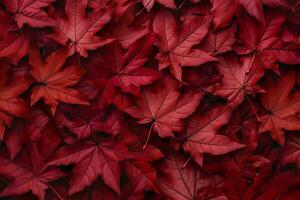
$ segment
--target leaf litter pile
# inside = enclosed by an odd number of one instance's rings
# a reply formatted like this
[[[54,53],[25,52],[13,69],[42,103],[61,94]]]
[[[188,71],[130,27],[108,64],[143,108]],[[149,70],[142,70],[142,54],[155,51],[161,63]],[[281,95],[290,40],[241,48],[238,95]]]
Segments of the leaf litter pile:
[[[0,199],[7,200],[300,200],[300,0],[0,0]]]

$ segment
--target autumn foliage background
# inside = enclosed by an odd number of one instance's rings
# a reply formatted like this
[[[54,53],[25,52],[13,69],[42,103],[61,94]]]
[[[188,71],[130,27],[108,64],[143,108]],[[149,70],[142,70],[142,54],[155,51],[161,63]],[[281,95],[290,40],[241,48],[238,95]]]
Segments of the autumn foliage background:
[[[0,199],[9,200],[184,200],[300,200],[300,92],[300,0],[292,0],[0,0],[0,11]]]

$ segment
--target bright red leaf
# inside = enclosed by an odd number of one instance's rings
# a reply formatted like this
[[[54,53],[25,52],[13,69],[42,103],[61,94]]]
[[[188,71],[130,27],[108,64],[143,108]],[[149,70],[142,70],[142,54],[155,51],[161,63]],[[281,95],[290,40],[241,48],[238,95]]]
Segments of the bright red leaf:
[[[84,70],[78,66],[71,66],[66,68],[62,70],[67,57],[67,51],[62,49],[55,52],[48,56],[45,62],[41,58],[37,49],[34,49],[31,53],[29,62],[31,66],[30,73],[35,81],[35,85],[33,86],[31,98],[31,105],[33,105],[42,98],[48,106],[49,105],[53,114],[54,114],[59,101],[61,102],[75,104],[88,104],[80,95],[77,91],[69,87],[76,84],[84,74]]]

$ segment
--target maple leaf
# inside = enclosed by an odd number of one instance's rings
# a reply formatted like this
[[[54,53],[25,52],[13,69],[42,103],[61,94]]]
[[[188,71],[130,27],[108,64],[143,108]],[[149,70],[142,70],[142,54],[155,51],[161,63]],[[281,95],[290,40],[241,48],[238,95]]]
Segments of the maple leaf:
[[[50,165],[66,165],[75,164],[72,177],[70,181],[70,185],[69,194],[73,194],[82,190],[86,187],[90,185],[95,181],[97,177],[101,175],[105,184],[111,187],[115,191],[120,195],[120,188],[119,184],[120,176],[120,168],[118,162],[126,158],[127,150],[125,146],[120,143],[113,142],[108,140],[98,139],[94,141],[88,141],[76,143],[72,145],[61,147],[55,154],[49,162]]]
[[[243,101],[245,96],[247,97],[247,94],[254,94],[262,91],[262,89],[256,84],[259,79],[263,76],[264,70],[261,66],[261,62],[259,58],[253,57],[246,57],[242,60],[242,64],[236,56],[231,55],[218,58],[220,61],[216,64],[216,68],[223,77],[221,83],[215,88],[214,94],[227,98],[231,102],[237,105]]]
[[[152,129],[161,137],[169,137],[173,136],[173,131],[179,132],[184,128],[182,119],[186,118],[193,113],[199,104],[203,94],[185,94],[181,95],[178,91],[178,83],[173,79],[169,77],[166,77],[159,82],[158,82],[153,86],[142,89],[140,96],[136,98],[137,106],[129,107],[125,111],[135,118],[139,119],[138,123],[142,124],[146,124],[151,123],[151,125],[146,143],[148,142]]]
[[[20,28],[25,24],[28,24],[29,26],[36,27],[42,27],[51,26],[53,25],[53,21],[51,19],[42,8],[48,7],[51,3],[55,1],[56,0],[4,0],[4,4],[7,6],[7,10],[12,13],[14,14],[14,18]]]
[[[138,42],[131,45],[127,52],[123,52],[118,44],[114,43],[103,49],[105,50],[102,56],[98,56],[93,60],[87,66],[89,70],[87,76],[88,76],[88,80],[92,80],[94,85],[98,88],[103,88],[102,92],[99,99],[99,103],[100,107],[104,107],[112,103],[115,96],[117,92],[117,88],[120,88],[122,92],[130,93],[135,95],[139,95],[140,89],[141,86],[150,84],[151,83],[158,79],[160,74],[156,71],[150,68],[143,67],[148,59],[147,55],[148,56],[151,52],[151,48],[153,44],[154,38],[153,36],[148,36],[143,40],[139,40]]]
[[[41,200],[44,200],[45,192],[48,189],[52,189],[49,183],[62,177],[66,175],[56,167],[48,167],[45,161],[57,146],[60,141],[54,134],[52,129],[47,133],[45,134],[43,139],[37,143],[33,143],[27,142],[25,147],[19,156],[14,160],[9,160],[3,157],[0,158],[0,174],[7,177],[12,180],[6,188],[2,192],[0,195],[1,197],[15,195],[20,195],[26,193],[30,191]],[[47,148],[43,147],[47,143]],[[49,138],[51,138],[51,142],[49,142]]]
[[[259,24],[252,18],[246,13],[242,13],[238,16],[238,20],[239,26],[243,27],[239,32],[241,40],[243,41],[244,48],[246,48],[245,52],[249,53],[250,52],[257,51],[261,52],[271,46],[278,38],[279,31],[281,30],[281,27],[285,20],[285,15],[284,17],[283,13],[277,12],[268,12],[266,16],[266,23],[262,24]],[[252,29],[254,26],[258,27],[259,28]],[[251,28],[253,32],[248,32],[250,31]],[[251,33],[253,34],[248,34]]]
[[[201,42],[208,32],[211,20],[211,16],[196,17],[187,22],[182,25],[182,29],[178,35],[176,22],[174,17],[171,12],[167,10],[161,9],[157,14],[154,20],[153,25],[153,30],[158,37],[157,45],[160,49],[160,53],[156,57],[159,61],[159,69],[161,70],[169,66],[172,74],[179,80],[181,80],[182,72],[181,66],[197,66],[210,61],[216,61],[216,59],[205,52],[199,49],[192,49],[193,46]]]
[[[55,113],[58,101],[66,103],[87,105],[88,103],[80,96],[78,92],[69,87],[76,84],[84,73],[84,70],[80,67],[76,66],[72,66],[62,69],[67,57],[67,51],[63,49],[57,51],[48,56],[45,63],[41,58],[37,49],[31,50],[29,62],[31,66],[30,73],[36,83],[32,89],[31,100],[31,105],[33,105],[42,98],[44,99],[45,103],[49,105],[53,114]]]
[[[68,18],[62,18],[55,16],[53,16],[57,24],[57,25],[53,27],[54,33],[49,34],[48,37],[52,39],[58,43],[65,46],[67,42],[70,41],[69,49],[70,49],[69,55],[75,54],[75,52],[79,53],[82,57],[87,57],[87,50],[94,50],[104,45],[113,41],[113,39],[103,39],[95,35],[99,31],[103,28],[104,25],[110,21],[111,17],[111,9],[100,9],[93,11],[88,14],[85,13],[86,6],[87,4],[87,0],[67,0],[65,7],[65,13]]]
[[[239,54],[253,54],[253,58],[259,57],[262,61],[265,68],[272,69],[278,72],[278,66],[274,64],[277,61],[288,64],[296,64],[300,63],[299,57],[300,53],[299,49],[292,44],[282,41],[279,36],[282,26],[285,21],[286,17],[283,12],[267,12],[265,16],[266,22],[260,25],[253,19],[245,13],[238,15],[238,22],[241,28],[240,31],[240,38],[242,42],[242,45],[237,45],[235,51]]]
[[[290,71],[290,72],[282,76],[275,82],[270,82],[266,83],[264,88],[266,92],[261,95],[261,102],[266,110],[266,112],[261,117],[261,123],[260,127],[259,132],[270,132],[272,138],[277,141],[280,145],[284,145],[284,141],[285,139],[284,134],[284,130],[297,130],[300,128],[299,119],[295,114],[300,111],[300,93],[298,92],[292,95],[291,96],[291,92],[295,84],[295,71]]]
[[[1,165],[2,165],[1,169],[0,170],[12,174],[16,177],[15,178],[4,190],[0,195],[1,197],[5,196],[18,195],[29,192],[31,190],[33,194],[39,198],[40,200],[44,200],[45,190],[46,190],[50,187],[47,183],[55,180],[63,176],[64,175],[59,169],[53,168],[40,170],[36,172],[34,171],[29,170],[21,166],[15,164],[7,160],[2,159]],[[11,169],[6,171],[5,171],[4,167]],[[11,171],[14,170],[15,172]]]
[[[229,138],[223,135],[216,134],[219,129],[224,125],[228,123],[232,110],[229,105],[226,107],[217,107],[213,109],[206,113],[195,114],[190,118],[184,138],[186,139],[183,145],[184,150],[190,152],[195,161],[200,165],[202,165],[202,154],[206,153],[214,155],[219,155],[227,153],[241,148],[245,146],[245,145],[237,143],[233,141]]]

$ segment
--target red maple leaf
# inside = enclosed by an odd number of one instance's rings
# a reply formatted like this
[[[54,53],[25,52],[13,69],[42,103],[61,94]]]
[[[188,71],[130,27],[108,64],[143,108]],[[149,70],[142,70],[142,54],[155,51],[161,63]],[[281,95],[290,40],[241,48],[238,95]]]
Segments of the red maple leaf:
[[[47,7],[53,2],[56,0],[4,0],[4,4],[7,6],[7,10],[12,13],[14,14],[14,18],[20,28],[25,24],[27,24],[33,27],[39,27],[52,26],[54,22],[53,21],[42,8]]]
[[[150,123],[151,125],[146,143],[148,142],[152,129],[161,137],[169,137],[173,136],[173,132],[175,131],[179,132],[184,128],[183,119],[186,118],[193,113],[199,104],[201,99],[203,95],[199,93],[197,94],[185,94],[181,95],[178,91],[178,84],[175,80],[170,77],[166,77],[159,82],[157,82],[154,86],[142,89],[140,96],[136,98],[137,106],[130,107],[126,109],[126,112],[139,120],[138,123],[142,124],[146,124]]]
[[[44,200],[45,192],[48,188],[49,189],[53,190],[53,188],[49,183],[58,179],[66,175],[61,170],[56,167],[52,166],[48,166],[45,161],[54,151],[57,147],[60,142],[60,138],[56,134],[56,132],[53,126],[49,126],[41,139],[37,142],[33,142],[27,141],[25,147],[22,151],[14,160],[10,160],[3,157],[0,158],[0,174],[12,180],[6,188],[2,191],[1,196],[21,195],[30,191],[40,200]]]
[[[213,109],[206,113],[196,114],[191,117],[184,137],[185,141],[183,145],[184,150],[190,152],[192,156],[199,165],[202,165],[203,159],[203,154],[206,153],[214,155],[219,155],[227,153],[236,150],[245,146],[245,145],[232,141],[229,137],[223,135],[217,134],[218,130],[224,125],[228,123],[232,110],[233,109],[229,106],[225,107],[217,107]]]
[[[169,10],[161,9],[157,14],[154,20],[153,25],[153,30],[158,37],[157,45],[160,49],[160,53],[156,57],[159,61],[159,69],[163,69],[170,66],[171,73],[179,80],[181,80],[182,71],[181,66],[197,66],[210,61],[215,61],[216,59],[205,52],[199,49],[192,49],[193,45],[199,44],[208,32],[211,20],[211,16],[196,17],[182,25],[180,33],[178,33],[177,26],[175,19],[173,15]]]
[[[295,71],[291,71],[284,75],[275,82],[270,81],[266,83],[264,89],[267,92],[261,95],[261,102],[266,110],[266,111],[261,117],[261,123],[259,132],[270,132],[273,139],[277,141],[280,145],[284,145],[285,138],[284,135],[284,130],[298,130],[300,126],[299,121],[300,118],[296,116],[296,113],[300,111],[300,93],[298,92],[292,95],[291,96],[291,92],[295,84]]]
[[[124,159],[127,155],[127,151],[125,146],[120,143],[115,142],[98,138],[94,141],[88,141],[76,143],[72,145],[66,146],[57,151],[53,158],[51,159],[49,164],[54,165],[66,165],[75,164],[73,171],[73,175],[70,181],[70,185],[69,194],[73,194],[82,190],[86,187],[90,185],[96,180],[98,176],[102,176],[104,183],[111,187],[115,191],[120,195],[120,188],[119,184],[120,178],[120,168],[118,162]]]
[[[243,101],[245,97],[249,94],[253,94],[261,92],[263,90],[257,85],[257,81],[262,78],[264,71],[261,65],[262,63],[259,58],[254,58],[247,57],[243,58],[242,62],[235,56],[231,55],[231,56],[220,57],[219,60],[220,60],[216,65],[218,72],[223,76],[220,84],[214,88],[214,94],[227,98],[231,102],[237,105]]]
[[[238,44],[235,50],[238,54],[252,54],[253,60],[258,57],[262,60],[265,68],[270,68],[278,72],[278,66],[274,63],[277,61],[288,64],[296,64],[300,63],[300,59],[299,58],[300,52],[297,46],[283,41],[279,36],[282,26],[286,19],[286,17],[283,12],[275,12],[266,12],[265,16],[266,22],[262,24],[258,24],[255,20],[245,13],[240,14],[238,17],[238,24],[242,27],[239,32],[242,45]]]
[[[111,9],[100,9],[90,12],[92,13],[86,14],[85,10],[87,4],[87,0],[67,0],[65,8],[65,13],[68,18],[62,18],[55,15],[53,16],[57,24],[57,25],[53,27],[54,33],[49,34],[48,38],[49,37],[58,43],[65,46],[68,41],[70,42],[69,48],[70,50],[69,54],[71,55],[76,52],[85,57],[88,55],[87,50],[94,50],[112,41],[112,39],[103,39],[95,35],[104,25],[110,21],[111,17]]]
[[[44,99],[45,103],[49,105],[53,114],[54,114],[59,101],[61,102],[75,104],[82,104],[87,105],[88,103],[82,98],[78,92],[70,87],[76,84],[84,73],[84,71],[81,67],[75,66],[71,66],[66,68],[62,70],[67,57],[68,52],[63,49],[57,51],[48,56],[45,62],[41,58],[37,49],[32,49],[29,61],[31,67],[30,73],[35,81],[35,85],[32,89],[31,100],[31,105],[33,105],[42,98]]]

